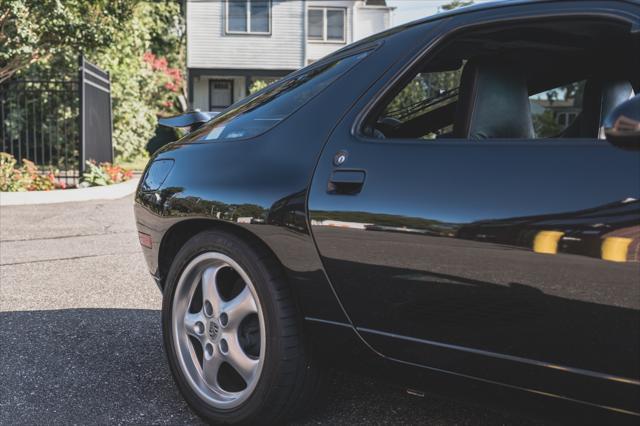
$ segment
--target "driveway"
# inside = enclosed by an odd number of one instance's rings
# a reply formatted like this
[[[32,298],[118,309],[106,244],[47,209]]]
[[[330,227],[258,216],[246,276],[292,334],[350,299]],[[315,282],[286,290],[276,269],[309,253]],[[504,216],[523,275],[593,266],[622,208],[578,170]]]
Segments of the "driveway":
[[[50,205],[0,207],[0,425],[63,424],[202,424],[186,406],[172,382],[163,351],[160,332],[161,297],[147,271],[135,232],[131,196],[120,200]],[[401,390],[377,381],[340,372],[332,374],[332,386],[328,403],[299,424],[404,424],[459,425],[535,424],[530,420],[432,397],[419,398],[408,396]]]

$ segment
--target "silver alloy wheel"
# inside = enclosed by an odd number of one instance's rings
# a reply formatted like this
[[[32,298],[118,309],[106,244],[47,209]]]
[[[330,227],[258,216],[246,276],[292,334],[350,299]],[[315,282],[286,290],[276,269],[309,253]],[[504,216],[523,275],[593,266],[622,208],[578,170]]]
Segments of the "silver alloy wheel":
[[[259,380],[265,357],[265,325],[262,311],[256,291],[246,272],[231,258],[223,254],[215,252],[207,252],[196,257],[188,264],[182,273],[178,282],[172,305],[172,328],[174,347],[180,367],[190,385],[202,399],[215,408],[232,408],[241,404],[251,395]],[[250,315],[257,315],[259,336],[259,354],[248,354],[241,335],[245,321]],[[228,298],[223,297],[219,282],[226,268],[231,268],[241,279],[244,285],[240,291]],[[243,390],[229,389],[219,378],[224,364],[230,366],[242,379],[246,385]],[[195,305],[198,312],[192,312]]]

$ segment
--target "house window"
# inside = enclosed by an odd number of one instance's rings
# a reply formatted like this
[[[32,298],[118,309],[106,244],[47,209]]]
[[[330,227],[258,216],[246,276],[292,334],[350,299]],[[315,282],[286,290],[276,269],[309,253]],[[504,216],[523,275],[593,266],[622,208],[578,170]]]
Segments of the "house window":
[[[308,33],[307,38],[311,41],[334,42],[341,43],[345,43],[345,26],[346,10],[342,8],[330,8],[326,7],[322,8],[313,7],[308,9]]]
[[[271,33],[271,0],[227,0],[227,10],[226,33],[265,34]]]
[[[225,108],[233,103],[233,80],[209,80],[209,110]]]

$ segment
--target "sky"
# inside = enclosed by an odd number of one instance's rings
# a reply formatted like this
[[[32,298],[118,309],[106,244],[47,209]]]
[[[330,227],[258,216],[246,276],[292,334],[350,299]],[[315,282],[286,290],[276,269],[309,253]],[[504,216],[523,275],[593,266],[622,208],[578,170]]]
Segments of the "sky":
[[[440,6],[450,2],[450,0],[387,0],[387,5],[396,7],[398,8],[394,11],[393,26],[398,25],[428,16],[437,13]],[[475,3],[482,3],[489,0],[476,0]]]

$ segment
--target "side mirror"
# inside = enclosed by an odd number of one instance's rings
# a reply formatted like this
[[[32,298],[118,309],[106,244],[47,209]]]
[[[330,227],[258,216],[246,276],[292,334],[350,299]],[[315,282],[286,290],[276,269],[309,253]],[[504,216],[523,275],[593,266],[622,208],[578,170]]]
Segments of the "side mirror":
[[[640,150],[640,94],[636,96],[616,107],[605,119],[603,125],[606,139],[613,144],[636,148]]]

